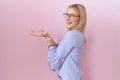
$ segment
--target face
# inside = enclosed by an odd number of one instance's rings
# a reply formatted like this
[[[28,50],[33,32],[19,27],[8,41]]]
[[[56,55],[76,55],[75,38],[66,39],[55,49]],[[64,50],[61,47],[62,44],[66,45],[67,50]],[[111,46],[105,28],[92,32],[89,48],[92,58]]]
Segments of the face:
[[[76,11],[72,8],[68,8],[66,13],[63,15],[65,15],[66,25],[68,30],[72,30],[78,25],[79,21],[79,15],[77,11]]]

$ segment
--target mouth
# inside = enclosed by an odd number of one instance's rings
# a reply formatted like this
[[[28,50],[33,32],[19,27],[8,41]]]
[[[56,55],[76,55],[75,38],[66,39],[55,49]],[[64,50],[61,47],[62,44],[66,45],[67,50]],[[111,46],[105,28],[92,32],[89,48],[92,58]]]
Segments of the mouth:
[[[71,22],[66,22],[67,25],[71,25],[73,23]]]

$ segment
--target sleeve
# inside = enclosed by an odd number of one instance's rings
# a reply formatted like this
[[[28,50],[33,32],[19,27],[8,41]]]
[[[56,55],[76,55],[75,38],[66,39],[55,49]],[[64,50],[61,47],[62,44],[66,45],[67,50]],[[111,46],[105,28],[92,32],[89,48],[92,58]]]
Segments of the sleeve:
[[[50,46],[48,50],[48,58],[50,65],[49,65],[51,69],[55,71],[59,69],[63,63],[67,56],[68,56],[74,45],[74,41],[69,39],[65,40],[64,40],[57,46],[59,47],[54,46]]]

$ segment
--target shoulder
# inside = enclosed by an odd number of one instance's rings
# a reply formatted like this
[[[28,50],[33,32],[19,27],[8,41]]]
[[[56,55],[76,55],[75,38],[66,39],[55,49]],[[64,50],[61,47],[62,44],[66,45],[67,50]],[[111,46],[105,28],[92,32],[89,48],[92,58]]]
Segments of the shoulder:
[[[72,30],[72,31],[67,32],[65,36],[65,38],[70,38],[71,39],[72,38],[74,40],[85,40],[83,35],[80,31],[76,30]]]

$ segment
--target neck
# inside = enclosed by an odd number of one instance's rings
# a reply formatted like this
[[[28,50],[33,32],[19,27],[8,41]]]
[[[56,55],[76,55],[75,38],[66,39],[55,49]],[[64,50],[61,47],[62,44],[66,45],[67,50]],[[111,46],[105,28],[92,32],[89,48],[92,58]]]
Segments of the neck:
[[[67,28],[67,31],[75,30],[77,29],[71,28]]]
[[[71,30],[67,25],[66,28],[67,32]]]

